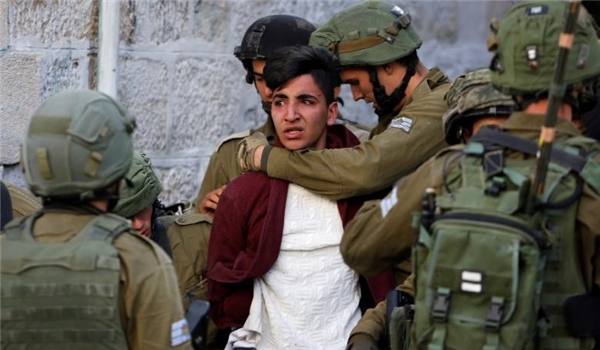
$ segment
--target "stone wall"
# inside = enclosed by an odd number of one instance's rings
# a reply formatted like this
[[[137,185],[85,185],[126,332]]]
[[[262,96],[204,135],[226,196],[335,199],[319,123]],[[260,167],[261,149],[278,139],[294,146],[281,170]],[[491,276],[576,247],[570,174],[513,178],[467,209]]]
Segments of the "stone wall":
[[[323,23],[336,12],[358,1],[350,0],[120,0],[121,10],[118,79],[118,99],[137,116],[138,128],[135,133],[135,149],[148,153],[165,188],[161,198],[167,203],[195,197],[211,153],[220,139],[231,133],[249,128],[262,122],[264,118],[255,89],[244,82],[244,69],[231,53],[240,42],[246,27],[258,18],[270,14],[293,14],[307,19],[318,25]],[[80,88],[95,88],[98,35],[98,0],[0,0],[0,178],[25,186],[18,166],[19,146],[31,114],[43,99],[65,89]],[[425,43],[418,53],[427,66],[439,65],[453,78],[469,69],[488,65],[489,57],[485,47],[489,18],[502,16],[512,2],[487,0],[473,1],[405,1],[399,4],[411,12],[416,27]],[[353,102],[346,87],[343,94],[346,103],[342,110],[346,117],[367,124],[375,124],[375,118],[370,107],[361,102]]]

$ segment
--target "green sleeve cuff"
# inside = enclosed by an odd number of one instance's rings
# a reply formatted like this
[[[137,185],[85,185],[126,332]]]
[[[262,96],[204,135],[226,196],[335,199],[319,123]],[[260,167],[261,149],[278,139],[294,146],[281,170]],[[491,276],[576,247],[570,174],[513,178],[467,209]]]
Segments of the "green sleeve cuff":
[[[264,173],[265,172],[267,171],[268,159],[269,156],[273,147],[274,146],[268,145],[264,147],[261,157],[261,165],[260,163],[261,169]]]

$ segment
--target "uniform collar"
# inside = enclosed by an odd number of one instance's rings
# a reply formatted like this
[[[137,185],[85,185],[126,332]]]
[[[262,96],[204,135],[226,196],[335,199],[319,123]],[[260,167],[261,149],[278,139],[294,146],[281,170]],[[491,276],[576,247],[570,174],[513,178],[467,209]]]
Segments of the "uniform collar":
[[[429,94],[434,89],[438,86],[450,82],[449,78],[437,67],[432,67],[420,83],[416,87],[407,101],[403,108],[405,107],[413,101],[418,99],[422,96]]]
[[[541,128],[543,125],[544,115],[526,113],[524,112],[513,112],[501,128],[515,134],[520,135],[529,139],[535,139],[539,136]],[[569,137],[581,135],[581,133],[572,122],[561,118],[558,118],[556,126],[556,139],[563,139]]]

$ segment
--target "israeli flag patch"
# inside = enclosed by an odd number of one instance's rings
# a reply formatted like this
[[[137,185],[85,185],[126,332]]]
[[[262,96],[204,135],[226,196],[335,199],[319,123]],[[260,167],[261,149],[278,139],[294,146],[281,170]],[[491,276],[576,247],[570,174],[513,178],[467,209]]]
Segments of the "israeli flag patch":
[[[406,117],[400,117],[395,119],[390,123],[390,127],[396,128],[404,131],[407,133],[409,133],[414,123],[414,120],[410,118]]]
[[[171,347],[175,347],[184,343],[190,340],[191,338],[187,322],[184,318],[181,320],[171,324]]]

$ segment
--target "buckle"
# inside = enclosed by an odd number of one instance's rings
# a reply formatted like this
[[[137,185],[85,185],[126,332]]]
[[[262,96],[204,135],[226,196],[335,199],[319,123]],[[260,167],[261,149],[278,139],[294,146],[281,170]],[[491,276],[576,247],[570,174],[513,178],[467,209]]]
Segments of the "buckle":
[[[500,297],[492,297],[490,308],[488,309],[488,313],[486,317],[485,327],[486,331],[497,332],[500,327],[500,324],[502,319],[502,315],[504,307],[504,298]]]
[[[438,288],[435,297],[431,313],[432,319],[433,317],[434,322],[439,323],[443,323],[447,321],[448,317],[449,306],[451,294],[449,288]]]

